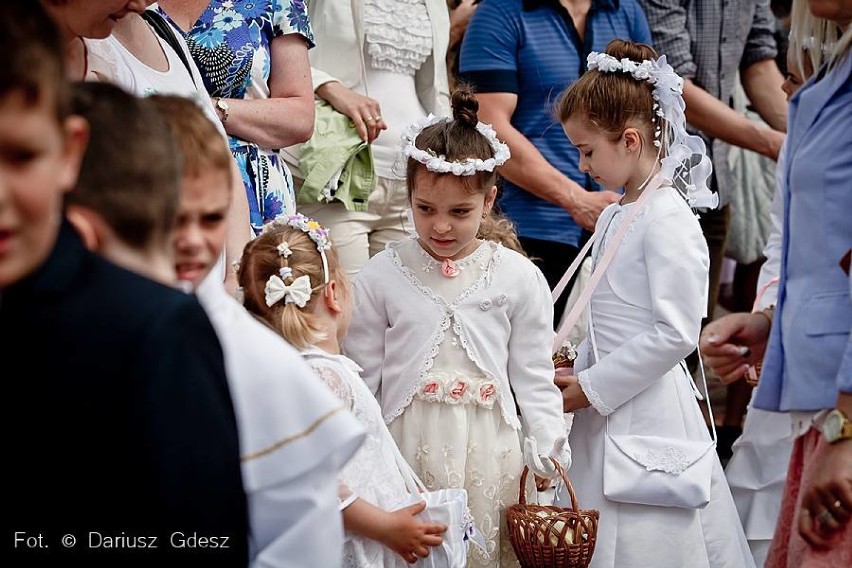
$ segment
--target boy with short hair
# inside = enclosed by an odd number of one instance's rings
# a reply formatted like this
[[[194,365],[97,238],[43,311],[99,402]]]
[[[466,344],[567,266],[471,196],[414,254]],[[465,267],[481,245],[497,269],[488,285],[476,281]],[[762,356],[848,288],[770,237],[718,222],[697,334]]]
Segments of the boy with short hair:
[[[175,232],[175,264],[178,277],[193,286],[222,343],[239,426],[245,487],[251,504],[252,563],[264,566],[308,567],[340,565],[343,536],[337,496],[337,474],[364,440],[363,428],[313,374],[300,355],[277,334],[259,322],[225,291],[222,275],[227,213],[231,197],[228,147],[195,104],[180,97],[155,95],[150,98],[170,123],[183,164],[183,178],[179,212]]]
[[[66,195],[66,215],[82,237],[87,247],[118,265],[168,285],[174,285],[175,278],[171,238],[179,200],[180,162],[177,156],[175,144],[166,121],[151,103],[110,84],[92,82],[73,85],[71,111],[87,120],[90,128],[89,139],[76,187]]]
[[[3,447],[12,460],[7,467],[3,510],[14,531],[38,538],[35,550],[6,538],[5,553],[18,565],[60,562],[118,566],[149,565],[158,558],[177,556],[183,563],[210,566],[242,566],[247,561],[247,509],[241,481],[237,432],[226,380],[221,349],[208,319],[193,298],[118,267],[88,251],[63,216],[62,197],[74,185],[85,145],[86,121],[69,115],[58,32],[37,1],[13,0],[5,4],[0,24],[0,48],[7,58],[0,70],[0,341],[4,357]],[[177,533],[216,538],[217,548],[175,549],[170,543]],[[24,358],[35,350],[41,356]]]

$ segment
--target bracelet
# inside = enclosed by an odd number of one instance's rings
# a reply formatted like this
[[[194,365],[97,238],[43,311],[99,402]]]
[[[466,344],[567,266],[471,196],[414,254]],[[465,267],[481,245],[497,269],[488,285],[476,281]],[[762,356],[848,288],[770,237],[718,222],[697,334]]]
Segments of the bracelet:
[[[770,328],[772,327],[774,316],[775,308],[774,304],[762,310],[757,311],[752,313],[765,317],[768,321]]]

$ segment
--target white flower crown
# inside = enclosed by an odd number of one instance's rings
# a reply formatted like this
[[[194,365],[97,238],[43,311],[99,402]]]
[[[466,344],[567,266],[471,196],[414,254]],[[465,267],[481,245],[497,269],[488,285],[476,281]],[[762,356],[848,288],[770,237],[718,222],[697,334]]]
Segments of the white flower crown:
[[[629,74],[633,79],[653,85],[652,96],[655,102],[653,108],[655,125],[654,142],[661,156],[665,148],[665,156],[661,161],[661,176],[665,179],[681,182],[687,200],[693,208],[715,208],[718,204],[718,196],[710,191],[707,183],[713,170],[702,139],[685,130],[685,103],[682,96],[684,81],[667,62],[665,54],[655,61],[645,60],[638,63],[627,58],[618,59],[605,53],[591,52],[587,58],[587,69],[605,73],[623,72]]]
[[[487,139],[494,153],[493,157],[484,160],[476,158],[468,158],[457,161],[448,161],[444,155],[438,155],[432,150],[423,150],[415,146],[416,137],[427,127],[443,122],[448,122],[453,119],[442,116],[435,116],[431,114],[426,117],[416,121],[408,126],[402,134],[403,146],[402,152],[406,156],[424,164],[429,171],[437,173],[451,173],[457,176],[468,176],[480,171],[493,172],[495,168],[504,164],[510,157],[510,151],[508,146],[498,140],[496,132],[491,125],[478,122],[475,129]]]

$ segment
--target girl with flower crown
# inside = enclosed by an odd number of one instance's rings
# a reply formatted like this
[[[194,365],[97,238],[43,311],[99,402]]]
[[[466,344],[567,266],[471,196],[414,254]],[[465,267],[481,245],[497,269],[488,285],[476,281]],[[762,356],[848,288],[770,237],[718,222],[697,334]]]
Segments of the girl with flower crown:
[[[588,59],[589,71],[563,93],[556,108],[565,133],[580,152],[580,167],[608,190],[625,189],[621,201],[606,208],[597,222],[592,258],[595,274],[590,280],[588,337],[580,347],[573,374],[556,378],[563,391],[564,409],[575,413],[570,442],[577,458],[569,474],[586,507],[601,510],[597,544],[591,566],[742,567],[754,565],[721,467],[696,398],[700,396],[682,360],[695,349],[706,304],[709,259],[705,241],[691,207],[715,207],[714,197],[705,186],[711,169],[701,141],[684,130],[683,80],[647,45],[615,40],[608,45],[605,53],[592,53]],[[664,483],[687,483],[697,479],[702,493],[674,499],[662,489]],[[631,461],[628,468],[612,468],[624,454]],[[649,475],[653,476],[648,492],[636,489]]]
[[[518,565],[506,536],[504,510],[518,499],[518,479],[525,462],[542,478],[552,477],[555,467],[538,452],[552,455],[567,467],[570,458],[565,443],[565,429],[558,390],[553,383],[554,370],[549,348],[553,338],[551,297],[544,276],[526,257],[491,240],[499,237],[491,211],[496,195],[496,168],[509,158],[508,148],[498,141],[492,128],[477,121],[477,103],[470,90],[460,89],[452,97],[454,119],[431,116],[411,126],[404,135],[408,189],[416,235],[393,244],[366,263],[355,282],[356,308],[344,348],[363,369],[363,379],[380,400],[384,418],[403,454],[430,490],[451,487],[465,487],[473,519],[485,538],[485,549],[470,549],[470,565],[487,566]],[[528,438],[521,453],[519,407]]]
[[[340,499],[346,537],[341,565],[345,568],[400,568],[428,555],[430,547],[440,545],[447,526],[421,521],[417,516],[425,507],[424,501],[409,506],[410,468],[399,453],[383,420],[378,404],[361,379],[358,365],[340,353],[339,342],[346,333],[351,314],[351,291],[325,229],[312,219],[298,214],[288,217],[282,216],[265,226],[261,234],[247,245],[238,268],[238,278],[245,308],[298,348],[317,375],[365,427],[367,436],[362,446],[343,469],[340,479]]]

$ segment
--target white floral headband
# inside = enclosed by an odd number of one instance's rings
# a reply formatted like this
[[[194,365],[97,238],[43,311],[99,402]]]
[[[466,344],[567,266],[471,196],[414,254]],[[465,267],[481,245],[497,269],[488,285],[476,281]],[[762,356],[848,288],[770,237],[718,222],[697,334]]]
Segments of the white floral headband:
[[[314,291],[308,275],[303,275],[297,278],[289,285],[285,284],[285,279],[292,278],[293,269],[288,266],[284,266],[279,269],[279,273],[271,275],[265,285],[265,300],[268,307],[284,299],[285,303],[292,303],[303,309]],[[265,226],[262,232],[266,233],[272,230],[277,226],[287,226],[298,229],[306,233],[315,244],[322,260],[324,283],[328,283],[330,279],[326,251],[331,248],[328,230],[324,228],[316,221],[301,214],[286,216],[279,216]],[[293,254],[287,241],[283,241],[276,246],[279,256],[287,259]]]
[[[712,165],[706,154],[706,148],[702,139],[687,132],[685,128],[685,103],[682,96],[684,81],[667,62],[665,54],[655,61],[647,60],[638,63],[627,58],[617,59],[605,53],[591,52],[587,58],[587,69],[605,73],[624,72],[638,81],[643,81],[653,85],[654,115],[666,124],[666,129],[658,125],[654,134],[654,144],[661,153],[665,146],[666,154],[661,161],[661,178],[681,182],[690,206],[694,208],[715,208],[718,204],[718,196],[709,190],[708,181],[712,172]]]
[[[416,147],[415,142],[418,135],[426,128],[442,122],[448,122],[453,119],[442,116],[435,116],[431,114],[426,117],[416,121],[408,126],[402,134],[403,146],[402,152],[406,156],[424,164],[429,171],[437,173],[451,173],[457,176],[468,176],[480,171],[493,172],[495,168],[504,164],[510,157],[510,151],[508,146],[498,140],[496,132],[491,125],[478,122],[475,129],[487,139],[494,153],[493,157],[484,160],[477,158],[470,158],[454,161],[448,161],[444,155],[439,155],[430,149],[424,150]]]

